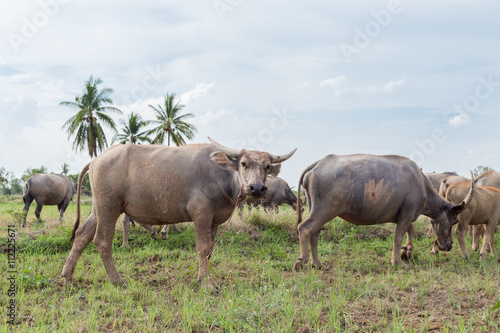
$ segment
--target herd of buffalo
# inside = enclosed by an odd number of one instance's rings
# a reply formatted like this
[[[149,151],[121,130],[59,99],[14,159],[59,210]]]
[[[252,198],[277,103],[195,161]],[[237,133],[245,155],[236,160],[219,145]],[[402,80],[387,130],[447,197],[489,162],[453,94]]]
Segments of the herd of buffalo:
[[[77,193],[77,217],[70,239],[73,245],[62,272],[67,284],[72,282],[74,270],[82,251],[93,241],[103,262],[108,277],[113,284],[126,284],[117,271],[112,258],[112,249],[116,220],[124,213],[124,246],[128,245],[128,231],[130,223],[135,221],[148,230],[154,238],[158,237],[154,225],[164,225],[160,237],[167,239],[169,225],[193,220],[200,265],[197,281],[204,287],[215,288],[209,276],[209,260],[219,226],[230,218],[237,205],[247,204],[252,205],[262,204],[265,208],[276,207],[284,203],[290,204],[298,212],[297,227],[300,243],[300,255],[293,267],[298,270],[309,261],[311,251],[313,267],[321,267],[317,248],[319,235],[323,225],[337,216],[355,225],[371,225],[392,222],[396,224],[391,263],[395,265],[406,265],[401,261],[412,257],[414,231],[413,222],[421,215],[427,216],[431,226],[429,232],[435,236],[432,252],[451,250],[453,241],[452,226],[458,223],[455,233],[465,259],[469,256],[463,239],[469,225],[474,226],[473,249],[479,249],[479,236],[483,235],[483,243],[480,253],[483,260],[488,246],[494,254],[494,232],[500,218],[500,172],[489,171],[469,180],[454,173],[424,174],[414,161],[401,156],[357,154],[349,155],[329,155],[305,168],[299,178],[298,193],[304,188],[310,215],[302,222],[303,210],[301,196],[296,197],[286,182],[277,176],[283,162],[292,157],[296,150],[284,155],[274,155],[262,151],[228,148],[209,138],[209,144],[191,144],[178,147],[127,144],[113,146],[86,165],[80,174],[77,185],[62,175],[34,174],[24,185],[23,194],[25,217],[22,225],[26,227],[26,216],[32,201],[36,201],[35,213],[38,219],[43,205],[58,205],[61,220],[71,198]],[[80,226],[80,202],[83,178],[89,171],[93,200],[92,212],[86,223]],[[407,242],[401,247],[405,232],[407,236]]]

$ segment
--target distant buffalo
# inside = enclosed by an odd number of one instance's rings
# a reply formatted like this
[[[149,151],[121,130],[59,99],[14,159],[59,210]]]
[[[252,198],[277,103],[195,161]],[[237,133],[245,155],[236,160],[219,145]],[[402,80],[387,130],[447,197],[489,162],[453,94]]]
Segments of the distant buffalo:
[[[247,204],[250,212],[251,207],[255,207],[259,205],[262,205],[266,211],[270,208],[278,212],[279,210],[279,206],[283,204],[287,204],[291,206],[295,211],[296,209],[297,198],[289,186],[286,181],[279,177],[268,175],[267,181],[268,189],[264,197],[255,199],[248,198],[245,202],[239,205],[239,212],[241,217],[244,205]]]
[[[71,182],[69,178],[63,175],[57,174],[41,174],[35,173],[27,180],[23,188],[24,213],[24,220],[22,226],[25,227],[27,215],[32,201],[35,200],[37,205],[35,211],[36,218],[40,220],[40,215],[43,205],[57,205],[60,213],[60,222],[62,222],[63,215],[69,203],[72,199],[76,191],[76,184]]]

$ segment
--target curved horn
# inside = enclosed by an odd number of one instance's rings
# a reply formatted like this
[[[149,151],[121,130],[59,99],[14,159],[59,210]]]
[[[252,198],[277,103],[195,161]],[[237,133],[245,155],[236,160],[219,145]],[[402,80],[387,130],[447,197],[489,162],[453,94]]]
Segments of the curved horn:
[[[284,155],[274,155],[270,154],[271,162],[272,163],[280,163],[285,161],[288,159],[296,152],[297,148],[296,148],[289,153]]]
[[[471,202],[473,197],[474,191],[474,177],[472,172],[470,169],[471,179],[471,188],[465,199],[462,202],[462,203],[457,206],[457,213],[459,213],[466,209],[467,207]]]
[[[229,148],[220,144],[209,137],[208,136],[208,140],[222,152],[228,156],[229,157],[237,159],[240,155],[242,150]]]

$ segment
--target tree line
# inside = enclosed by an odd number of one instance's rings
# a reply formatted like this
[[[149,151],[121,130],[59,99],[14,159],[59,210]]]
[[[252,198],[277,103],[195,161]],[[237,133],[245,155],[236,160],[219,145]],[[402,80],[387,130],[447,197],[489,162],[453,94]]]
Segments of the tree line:
[[[81,96],[76,96],[74,101],[63,101],[59,105],[75,110],[75,114],[66,121],[62,126],[68,135],[68,142],[73,136],[73,150],[77,152],[86,150],[91,158],[95,157],[108,148],[108,142],[103,129],[105,127],[111,130],[114,135],[110,143],[157,144],[172,143],[178,146],[186,144],[186,140],[192,140],[197,132],[196,126],[186,121],[195,116],[191,113],[182,113],[184,106],[180,100],[175,100],[175,93],[165,93],[163,103],[156,106],[150,105],[155,114],[156,119],[150,120],[144,120],[141,115],[135,112],[128,114],[126,120],[119,119],[120,129],[119,131],[110,114],[123,115],[122,111],[114,106],[110,96],[114,90],[110,88],[99,88],[103,81],[99,78],[95,78],[91,75],[85,83]],[[50,173],[44,165],[38,168],[27,168],[19,179],[13,173],[0,166],[0,193],[5,195],[22,194],[22,188],[25,182],[35,173]],[[79,173],[75,174],[69,174],[69,167],[66,162],[62,164],[60,174],[67,175],[73,182],[77,182]],[[84,184],[89,192],[90,188],[87,174]]]

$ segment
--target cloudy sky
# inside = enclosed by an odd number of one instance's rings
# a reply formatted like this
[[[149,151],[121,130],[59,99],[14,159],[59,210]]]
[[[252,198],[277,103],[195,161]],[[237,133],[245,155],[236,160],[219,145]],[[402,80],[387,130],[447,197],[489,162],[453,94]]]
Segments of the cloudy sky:
[[[194,142],[207,142],[207,135],[227,146],[253,148],[281,155],[297,147],[297,153],[282,167],[282,177],[294,187],[304,167],[330,153],[343,154],[357,153],[396,154],[412,157],[426,172],[452,170],[466,176],[470,169],[482,164],[500,170],[500,40],[499,1],[325,1],[314,2],[221,0],[148,1],[38,0],[34,1],[2,1],[0,5],[0,165],[19,177],[26,168],[44,165],[51,171],[60,173],[63,162],[69,163],[71,173],[78,173],[89,160],[87,153],[75,153],[61,125],[73,115],[73,110],[59,106],[60,101],[71,101],[82,92],[84,82],[92,75],[103,80],[103,87],[113,88],[112,102],[124,112],[116,121],[133,111],[148,119],[154,118],[149,104],[158,105],[166,92],[175,93],[195,116],[193,123],[199,128]]]

